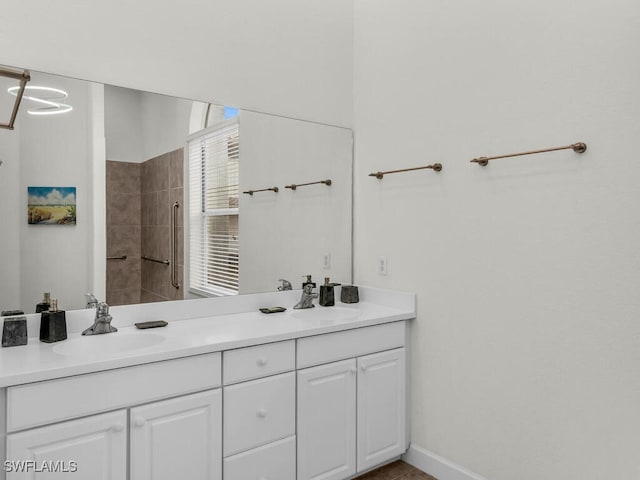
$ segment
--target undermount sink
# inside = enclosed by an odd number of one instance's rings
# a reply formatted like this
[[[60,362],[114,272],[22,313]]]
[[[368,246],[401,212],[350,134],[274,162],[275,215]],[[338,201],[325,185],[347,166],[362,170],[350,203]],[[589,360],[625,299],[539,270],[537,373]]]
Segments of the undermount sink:
[[[299,319],[305,319],[317,321],[321,321],[324,320],[328,322],[343,321],[355,319],[360,315],[360,311],[356,309],[340,307],[316,307],[309,309],[303,309],[295,310],[292,314],[293,317]]]
[[[165,340],[163,336],[152,333],[135,331],[130,333],[118,332],[100,335],[86,336],[63,341],[56,344],[53,348],[53,352],[64,355],[71,356],[94,357],[98,355],[134,352],[159,344]]]

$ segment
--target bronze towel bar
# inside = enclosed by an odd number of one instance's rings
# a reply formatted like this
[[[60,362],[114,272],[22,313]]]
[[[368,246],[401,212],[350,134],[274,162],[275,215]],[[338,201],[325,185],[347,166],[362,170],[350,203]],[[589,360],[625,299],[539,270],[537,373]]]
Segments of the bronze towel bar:
[[[332,181],[331,179],[327,179],[327,180],[318,181],[314,182],[299,184],[295,184],[287,185],[284,187],[295,191],[298,187],[311,185],[318,184],[324,184],[328,186],[332,185]]]
[[[577,153],[583,153],[587,150],[587,146],[584,142],[580,142],[565,146],[522,152],[516,153],[497,156],[487,157],[480,157],[469,161],[473,163],[477,163],[481,166],[487,166],[489,161],[493,160],[518,156],[542,153],[568,149],[573,149]]]
[[[441,163],[437,163],[425,166],[409,168],[394,170],[381,172],[381,171],[370,173],[369,176],[375,177],[378,179],[382,179],[384,175],[389,174],[418,170],[427,169],[431,169],[436,172],[440,172],[443,168]]]
[[[252,196],[254,193],[268,191],[273,191],[274,193],[278,193],[279,189],[278,187],[274,187],[270,188],[267,188],[255,190],[244,191],[243,194],[247,194]]]

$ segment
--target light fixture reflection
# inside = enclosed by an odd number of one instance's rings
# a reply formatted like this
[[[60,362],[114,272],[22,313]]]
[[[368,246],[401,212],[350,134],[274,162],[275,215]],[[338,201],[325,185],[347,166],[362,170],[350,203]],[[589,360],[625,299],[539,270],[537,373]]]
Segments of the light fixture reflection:
[[[41,86],[26,86],[23,98],[31,101],[41,106],[37,108],[28,109],[27,112],[33,115],[52,115],[66,113],[72,110],[73,107],[59,101],[68,97],[67,92],[56,88]],[[15,86],[8,89],[9,94],[17,96],[19,87]]]

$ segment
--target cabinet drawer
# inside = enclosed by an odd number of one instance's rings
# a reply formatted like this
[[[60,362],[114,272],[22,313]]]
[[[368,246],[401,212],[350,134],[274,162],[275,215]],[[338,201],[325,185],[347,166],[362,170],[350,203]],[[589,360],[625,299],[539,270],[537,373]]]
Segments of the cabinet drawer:
[[[212,353],[81,375],[16,386],[7,388],[7,428],[9,432],[106,411],[221,386],[221,353]]]
[[[405,346],[405,321],[399,321],[380,325],[355,329],[303,338],[297,340],[297,368],[303,368],[315,365],[336,361]]]
[[[295,370],[295,340],[286,341],[227,351],[223,352],[223,381],[225,385],[253,379],[284,372]]]
[[[266,479],[291,480],[296,480],[296,446],[295,435],[279,441],[274,442],[261,447],[229,457],[224,460],[224,480],[262,480]]]
[[[295,431],[295,376],[294,372],[274,376],[233,385],[223,389],[223,445],[225,457],[263,445],[293,435]]]

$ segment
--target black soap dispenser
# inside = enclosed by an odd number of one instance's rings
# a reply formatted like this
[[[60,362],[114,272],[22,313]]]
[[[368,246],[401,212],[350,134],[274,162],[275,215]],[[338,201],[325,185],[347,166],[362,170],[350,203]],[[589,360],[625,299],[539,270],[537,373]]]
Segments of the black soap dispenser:
[[[306,281],[302,283],[303,290],[306,285],[310,285],[313,287],[311,288],[316,288],[316,283],[312,281],[312,275],[306,275]]]
[[[334,288],[335,284],[329,282],[329,277],[325,277],[324,281],[324,285],[320,286],[319,305],[327,307],[335,305],[335,301]]]
[[[49,310],[41,312],[40,335],[39,337],[41,342],[51,343],[67,339],[66,316],[65,311],[57,309],[57,300],[52,298]]]
[[[43,300],[39,303],[36,306],[36,313],[40,313],[49,310],[51,301],[49,292],[45,292],[43,296]]]

